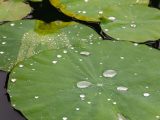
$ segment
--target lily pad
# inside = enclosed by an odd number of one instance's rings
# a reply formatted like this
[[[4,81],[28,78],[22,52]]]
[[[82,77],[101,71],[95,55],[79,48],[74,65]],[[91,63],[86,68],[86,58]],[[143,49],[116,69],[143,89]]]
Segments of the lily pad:
[[[42,22],[28,21],[18,21],[5,24],[1,25],[0,28],[0,57],[0,69],[3,70],[10,70],[16,63],[25,59],[44,50],[53,49],[58,49],[64,47],[71,47],[72,45],[76,45],[80,46],[87,43],[87,44],[98,39],[101,39],[98,34],[97,34],[91,29],[82,25],[74,23],[65,23],[57,21],[50,24],[47,24]]]
[[[104,10],[105,17],[107,18],[114,19],[113,22],[107,23],[106,24],[105,19],[102,23],[102,28],[107,31],[108,34],[113,37],[118,39],[119,40],[127,40],[137,42],[145,42],[151,40],[156,40],[160,38],[160,34],[159,33],[160,29],[159,24],[160,26],[160,11],[155,9],[144,6],[134,5],[130,6],[116,7],[109,7]]]
[[[0,21],[10,21],[19,20],[21,19],[31,12],[31,7],[28,5],[22,2],[22,0],[20,1],[16,0],[18,1],[14,0],[0,0]]]
[[[107,120],[158,120],[160,116],[160,103],[159,99],[160,95],[159,88],[160,83],[159,74],[160,69],[158,65],[159,63],[160,55],[159,51],[147,47],[124,42],[116,42],[103,41],[89,45],[85,45],[84,47],[76,47],[72,48],[46,51],[32,57],[18,64],[13,70],[10,76],[9,88],[9,92],[12,97],[11,98],[12,103],[17,109],[21,110],[26,117],[30,120]],[[103,76],[105,74],[110,74],[111,77]],[[110,72],[105,71],[110,69]],[[85,53],[91,53],[89,54],[83,54]]]
[[[77,17],[81,19],[90,20],[94,20],[98,21],[99,19],[103,14],[103,10],[109,7],[120,7],[124,5],[129,6],[127,5],[138,4],[148,4],[149,1],[147,0],[116,0],[80,0],[76,1],[72,0],[50,0],[53,5],[59,8],[65,13],[69,15]]]

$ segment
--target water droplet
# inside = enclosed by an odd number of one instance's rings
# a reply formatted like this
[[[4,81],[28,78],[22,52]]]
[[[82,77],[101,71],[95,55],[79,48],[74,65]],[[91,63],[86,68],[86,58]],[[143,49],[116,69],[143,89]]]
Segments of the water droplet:
[[[24,65],[20,64],[19,66],[20,68],[24,67]]]
[[[101,62],[98,64],[102,65],[104,63]]]
[[[67,117],[63,117],[62,120],[67,120],[68,118]]]
[[[17,106],[15,105],[17,104],[12,104],[13,107]]]
[[[110,101],[112,99],[109,98],[106,100]]]
[[[103,29],[107,32],[110,30],[107,29]]]
[[[127,27],[123,26],[121,27],[124,29]]]
[[[33,71],[35,71],[34,67],[32,70]]]
[[[81,59],[79,59],[79,61],[84,61]]]
[[[136,24],[131,24],[130,26],[133,28],[137,27],[136,26]]]
[[[17,81],[15,80],[17,79],[13,78],[11,80],[13,83]]]
[[[97,85],[98,87],[102,87],[104,85],[102,83],[98,83]]]
[[[61,58],[63,56],[61,55],[57,55],[57,58]]]
[[[36,99],[37,99],[40,97],[38,96],[33,97]]]
[[[103,11],[99,11],[99,14],[103,14]]]
[[[80,94],[81,101],[82,100],[86,99],[85,98],[85,95],[84,94]]]
[[[6,43],[7,42],[2,42],[2,45],[5,45]]]
[[[107,18],[110,20],[113,21],[117,20],[116,19],[116,18],[112,16],[111,16]]]
[[[144,88],[148,89],[150,87],[147,86]]]
[[[91,104],[90,100],[89,102],[86,103]]]
[[[2,37],[5,39],[8,37],[4,36]]]
[[[88,2],[88,0],[83,0],[86,2]]]
[[[120,59],[124,60],[123,59],[125,58],[121,56]]]
[[[76,108],[77,111],[81,110],[79,109],[81,108]]]
[[[93,84],[87,81],[81,81],[77,83],[77,87],[80,88],[86,88],[92,85]]]
[[[112,103],[115,105],[118,103],[114,102]]]
[[[121,114],[117,114],[118,118],[118,120],[128,120]]]
[[[80,54],[85,56],[89,56],[90,54],[90,52],[85,51],[81,51]]]
[[[134,46],[138,46],[138,43],[134,43]]]
[[[52,61],[53,64],[56,64],[58,62],[56,61]]]
[[[11,23],[10,26],[12,26],[12,27],[16,25],[13,23]]]
[[[151,95],[148,93],[143,93],[144,98],[145,97],[149,97]]]
[[[62,52],[66,54],[67,52],[67,50],[65,50]]]
[[[158,114],[156,117],[158,120],[160,117]]]
[[[110,78],[114,77],[117,73],[115,70],[107,70],[103,72],[103,76],[105,77],[109,77]]]
[[[4,52],[2,51],[0,51],[0,54],[4,54]]]
[[[122,86],[121,86],[117,87],[118,92],[119,91],[123,91],[121,92],[126,91],[128,90],[128,88],[123,86]]]

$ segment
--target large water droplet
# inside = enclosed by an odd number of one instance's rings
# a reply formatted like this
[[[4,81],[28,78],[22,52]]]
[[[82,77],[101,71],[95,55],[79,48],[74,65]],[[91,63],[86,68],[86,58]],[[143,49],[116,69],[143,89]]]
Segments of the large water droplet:
[[[77,83],[77,87],[80,88],[86,88],[90,86],[91,84],[92,86],[92,83],[87,81],[81,81]]]
[[[80,54],[85,56],[89,56],[90,54],[90,52],[85,51],[81,51]]]
[[[119,91],[124,92],[122,91],[127,91],[129,89],[126,87],[122,86],[118,86],[117,89]]]
[[[103,76],[105,77],[109,77],[110,78],[114,77],[117,73],[115,70],[107,70],[103,72]]]

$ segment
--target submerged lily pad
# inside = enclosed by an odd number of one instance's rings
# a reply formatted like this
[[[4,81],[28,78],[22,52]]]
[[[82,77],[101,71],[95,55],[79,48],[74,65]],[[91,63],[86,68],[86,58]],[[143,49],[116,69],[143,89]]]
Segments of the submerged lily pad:
[[[44,50],[53,49],[58,49],[64,47],[71,47],[72,45],[76,45],[80,46],[86,43],[89,43],[98,39],[101,39],[98,34],[97,34],[91,29],[82,25],[74,23],[52,22],[54,23],[48,24],[43,23],[41,22],[37,22],[29,20],[31,21],[18,21],[5,24],[1,25],[0,28],[0,69],[5,70],[10,70],[16,63],[25,59]]]
[[[16,0],[18,1],[14,0],[0,0],[0,21],[10,21],[19,20],[21,19],[31,12],[31,7],[28,5],[22,2],[24,0]]]
[[[133,6],[113,7],[115,8],[109,7],[104,10],[105,17],[111,19],[116,18],[112,21],[114,22],[106,23],[105,24],[105,20],[103,21],[102,22],[102,28],[107,31],[108,34],[113,37],[118,39],[119,40],[125,40],[137,42],[145,42],[151,40],[156,40],[160,38],[160,34],[159,33],[160,29],[159,24],[160,26],[160,11],[152,8],[149,8],[145,6],[131,5]]]
[[[21,110],[26,117],[30,120],[101,120],[158,120],[160,115],[159,86],[160,85],[159,74],[160,69],[158,65],[159,63],[160,55],[159,51],[143,46],[136,46],[133,44],[125,42],[114,42],[104,41],[81,47],[77,47],[65,49],[53,50],[46,51],[32,57],[20,63],[13,70],[10,76],[9,89],[12,103],[17,109]],[[103,72],[107,70],[114,70],[117,75],[110,78],[103,77]],[[86,51],[91,54],[88,56],[80,55],[81,51]],[[12,82],[13,78],[15,82]],[[83,88],[82,85],[82,80],[83,82]]]

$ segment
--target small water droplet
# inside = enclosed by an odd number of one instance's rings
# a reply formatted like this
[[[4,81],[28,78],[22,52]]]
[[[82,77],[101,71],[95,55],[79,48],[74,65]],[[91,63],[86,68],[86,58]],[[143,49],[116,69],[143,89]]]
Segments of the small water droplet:
[[[144,88],[148,89],[150,87],[147,86]]]
[[[61,55],[57,55],[57,58],[61,58],[63,56]]]
[[[102,87],[104,85],[102,83],[98,83],[97,85],[98,87]]]
[[[58,62],[56,61],[52,61],[53,64],[56,64]]]
[[[107,18],[110,20],[113,21],[117,20],[116,19],[116,18],[112,16],[111,16]]]
[[[37,99],[40,97],[38,96],[33,97],[36,99]]]
[[[11,80],[13,83],[17,81],[15,80],[17,79],[13,78]]]
[[[158,119],[160,119],[160,116],[158,115],[155,117]]]
[[[117,73],[115,70],[107,70],[103,72],[103,76],[105,77],[109,77],[110,78],[114,77]]]
[[[122,91],[127,91],[129,89],[126,87],[122,86],[118,86],[117,89],[119,91],[124,92]]]
[[[106,100],[110,101],[112,99],[109,98]]]
[[[81,108],[76,108],[77,111],[81,110],[79,109]]]
[[[98,64],[102,65],[104,63],[101,62]]]
[[[66,54],[67,52],[67,50],[65,50],[62,52]]]
[[[84,100],[86,96],[84,94],[80,94],[81,101],[82,100]]]
[[[7,42],[2,42],[2,45],[5,45],[6,43]]]
[[[86,88],[92,85],[92,83],[87,81],[81,81],[77,83],[77,87],[80,88]]]
[[[83,0],[86,2],[88,2],[88,0]]]
[[[8,37],[4,36],[2,37],[5,39]]]
[[[86,103],[91,104],[90,100],[89,102]]]
[[[4,54],[4,52],[2,51],[0,51],[0,54]]]
[[[134,46],[138,46],[138,43],[134,43]]]
[[[136,26],[136,24],[131,24],[130,26],[133,28],[137,27]]]
[[[81,51],[80,54],[85,56],[89,56],[90,54],[90,52],[85,51]]]
[[[84,61],[81,59],[79,59],[79,61]]]
[[[103,29],[107,32],[110,30],[107,29]]]
[[[99,14],[103,14],[103,11],[99,11]]]
[[[125,58],[121,56],[120,59],[124,60],[123,59]]]
[[[20,64],[19,66],[20,68],[24,67],[24,65]]]
[[[151,95],[148,93],[143,93],[144,98],[145,97],[149,97]]]
[[[67,120],[68,118],[67,117],[63,117],[62,120]]]
[[[32,70],[33,71],[35,71],[34,67]]]
[[[118,103],[114,102],[112,103],[115,105]]]
[[[12,27],[16,25],[13,23],[11,23],[10,26],[12,26]]]

